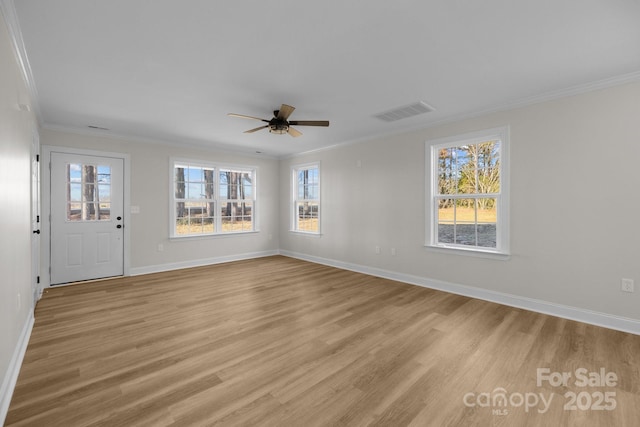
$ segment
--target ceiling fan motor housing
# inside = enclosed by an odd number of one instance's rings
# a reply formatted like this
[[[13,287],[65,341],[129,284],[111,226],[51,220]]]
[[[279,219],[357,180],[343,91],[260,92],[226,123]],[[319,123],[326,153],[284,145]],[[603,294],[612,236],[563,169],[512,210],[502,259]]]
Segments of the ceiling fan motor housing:
[[[284,134],[288,132],[289,128],[289,124],[286,120],[280,119],[274,117],[274,118],[270,120],[269,125],[269,132],[271,133],[280,134]]]

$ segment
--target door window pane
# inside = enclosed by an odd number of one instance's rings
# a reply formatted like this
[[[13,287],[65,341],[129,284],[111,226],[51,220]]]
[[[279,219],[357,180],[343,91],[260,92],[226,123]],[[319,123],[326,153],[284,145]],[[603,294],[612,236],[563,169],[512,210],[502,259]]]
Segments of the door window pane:
[[[111,166],[71,163],[66,165],[67,185],[67,221],[101,221],[110,220],[111,200]]]

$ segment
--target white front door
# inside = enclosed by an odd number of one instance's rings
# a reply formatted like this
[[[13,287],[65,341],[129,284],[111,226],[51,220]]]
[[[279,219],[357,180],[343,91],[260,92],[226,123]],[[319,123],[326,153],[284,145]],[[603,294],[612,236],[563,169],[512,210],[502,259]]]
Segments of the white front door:
[[[123,195],[124,162],[123,158],[93,156],[52,152],[51,159],[51,285],[124,275]]]

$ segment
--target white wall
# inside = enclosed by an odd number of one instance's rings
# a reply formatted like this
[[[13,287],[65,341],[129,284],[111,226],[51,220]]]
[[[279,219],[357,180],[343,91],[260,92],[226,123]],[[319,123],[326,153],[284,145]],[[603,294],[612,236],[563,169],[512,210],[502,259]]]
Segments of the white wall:
[[[3,17],[0,14],[0,425],[4,419],[13,387],[12,382],[16,380],[20,362],[22,341],[27,338],[32,319],[33,307],[33,299],[31,287],[31,223],[30,168],[32,132],[36,125],[33,114],[19,109],[17,104],[29,104],[28,92],[15,56]],[[21,302],[18,307],[18,294]]]
[[[127,225],[131,238],[131,274],[158,271],[276,252],[278,247],[278,159],[232,154],[226,152],[143,142],[127,139],[97,136],[90,133],[83,134],[44,129],[41,133],[41,141],[43,145],[122,153],[130,155],[131,169],[131,185],[130,204],[140,208],[140,214],[131,214],[131,223]],[[257,166],[257,213],[260,231],[256,233],[182,239],[169,239],[170,157],[253,166]],[[164,251],[158,251],[158,244],[163,244]]]
[[[297,156],[281,161],[280,174],[281,209],[280,248],[308,258],[314,257],[435,280],[618,316],[640,320],[640,289],[633,294],[620,292],[620,278],[633,278],[640,286],[640,121],[640,83],[633,83],[442,125],[419,131],[352,144],[344,147]],[[505,125],[510,125],[511,145],[511,257],[507,261],[439,253],[425,248],[425,148],[425,141]],[[290,165],[321,161],[322,196],[322,237],[310,237],[289,232]],[[374,254],[376,244],[383,248],[380,255]],[[389,254],[392,247],[397,251],[396,257]]]

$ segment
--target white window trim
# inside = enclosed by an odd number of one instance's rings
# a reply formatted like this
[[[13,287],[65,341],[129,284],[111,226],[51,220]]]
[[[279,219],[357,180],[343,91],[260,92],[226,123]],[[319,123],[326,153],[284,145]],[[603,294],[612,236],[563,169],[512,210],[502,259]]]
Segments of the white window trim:
[[[510,146],[509,133],[509,126],[503,126],[460,135],[430,140],[425,143],[425,164],[430,166],[426,169],[426,187],[428,191],[426,202],[425,247],[439,252],[500,259],[509,259],[510,255],[509,218],[509,203],[510,163],[509,150]],[[472,144],[483,142],[490,139],[497,139],[501,140],[500,149],[500,202],[497,209],[496,248],[489,248],[451,244],[436,243],[437,234],[436,223],[437,216],[435,198],[438,193],[438,186],[436,172],[438,168],[438,149],[446,146]]]
[[[244,235],[255,233],[259,232],[258,207],[258,196],[258,167],[249,165],[201,161],[187,158],[171,157],[169,160],[169,189],[170,193],[169,202],[169,238],[182,240],[187,239],[215,238]],[[176,227],[176,206],[174,181],[175,165],[182,163],[195,167],[214,168],[214,199],[216,203],[216,214],[219,204],[219,185],[217,175],[221,169],[229,169],[241,171],[251,171],[253,178],[252,217],[252,229],[245,231],[223,232],[219,231],[211,233],[179,235],[175,233]],[[216,229],[219,230],[221,219],[219,214],[215,216],[216,220]]]
[[[317,236],[321,235],[322,214],[321,191],[322,182],[321,173],[321,167],[320,162],[313,162],[309,163],[291,165],[290,175],[291,179],[290,192],[291,195],[290,200],[290,232],[306,235]],[[313,168],[318,168],[318,197],[317,201],[318,205],[318,231],[306,231],[297,229],[297,204],[296,206],[297,184],[296,175],[298,170],[305,169],[309,169]]]

